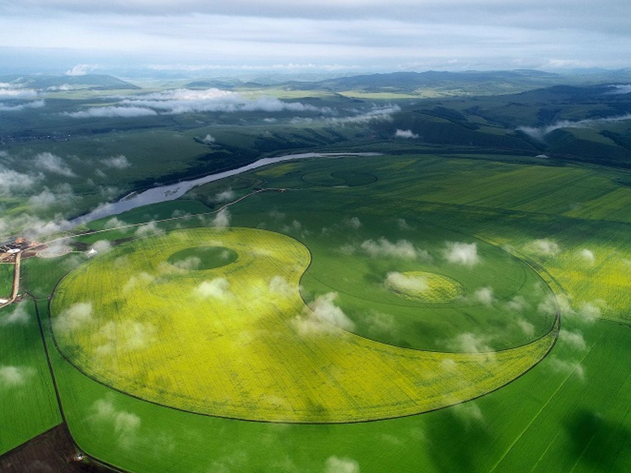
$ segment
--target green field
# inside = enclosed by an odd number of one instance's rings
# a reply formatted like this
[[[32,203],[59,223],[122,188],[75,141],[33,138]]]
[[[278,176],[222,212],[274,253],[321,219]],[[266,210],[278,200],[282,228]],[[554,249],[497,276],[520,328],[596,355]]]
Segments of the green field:
[[[0,264],[0,298],[4,298],[8,299],[11,295],[13,283],[14,269],[14,265],[10,264]]]
[[[3,309],[0,314],[0,344],[1,348],[0,365],[0,414],[0,454],[5,453],[60,423],[61,419],[45,354],[33,302],[25,301],[11,307]]]
[[[256,187],[284,188],[288,191],[258,193],[229,208],[230,229],[212,228],[212,219],[184,218],[158,225],[153,235],[136,236],[136,229],[105,232],[77,239],[87,241],[130,239],[91,259],[71,254],[54,261],[30,259],[25,262],[23,284],[44,298],[65,274],[53,296],[51,321],[45,300],[40,305],[64,408],[73,437],[87,453],[123,469],[139,473],[209,471],[329,473],[334,466],[364,473],[436,471],[627,472],[631,467],[631,403],[629,399],[631,344],[628,263],[631,259],[630,224],[625,209],[631,190],[617,185],[617,172],[595,168],[525,164],[513,157],[405,155],[286,163],[194,189],[187,197],[204,203],[241,181],[237,195],[245,195]],[[171,216],[176,209],[150,206],[121,221],[142,222],[142,216]],[[327,329],[315,336],[304,329],[320,328],[323,319]],[[561,327],[554,324],[557,308],[561,314]],[[238,254],[225,259],[225,248]],[[377,422],[350,422],[388,418]]]

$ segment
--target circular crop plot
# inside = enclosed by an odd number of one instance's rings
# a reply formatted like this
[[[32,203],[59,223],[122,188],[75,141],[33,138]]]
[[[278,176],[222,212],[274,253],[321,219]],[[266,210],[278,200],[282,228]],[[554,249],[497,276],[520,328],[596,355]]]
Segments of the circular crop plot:
[[[95,257],[66,276],[59,284],[51,302],[51,322],[56,345],[67,360],[87,376],[114,389],[153,403],[200,414],[269,422],[310,423],[358,422],[417,414],[475,398],[509,383],[542,359],[554,344],[558,323],[544,335],[520,347],[493,352],[447,353],[406,349],[355,335],[339,319],[332,296],[322,297],[307,306],[300,294],[300,280],[310,263],[310,252],[303,244],[287,236],[268,231],[245,228],[223,230],[204,228],[175,231],[164,235],[135,240]]]
[[[439,274],[421,271],[408,271],[403,273],[393,272],[388,274],[384,284],[386,288],[398,295],[403,297],[428,303],[447,303],[452,301],[464,293],[464,287],[452,278]]]

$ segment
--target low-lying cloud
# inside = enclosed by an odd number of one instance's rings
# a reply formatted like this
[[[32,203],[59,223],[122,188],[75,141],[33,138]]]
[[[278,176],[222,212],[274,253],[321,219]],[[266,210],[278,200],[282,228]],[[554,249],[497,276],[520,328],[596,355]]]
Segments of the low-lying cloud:
[[[398,138],[411,139],[415,139],[419,138],[419,135],[414,133],[410,130],[405,130],[397,129],[395,133],[395,137]]]
[[[426,278],[420,275],[408,275],[397,272],[391,272],[386,275],[385,286],[404,293],[421,293],[428,290],[429,288]]]
[[[93,308],[91,302],[83,302],[79,303],[75,303],[61,312],[57,317],[53,319],[53,327],[56,332],[60,333],[69,334],[78,330],[85,328],[93,323]]]
[[[446,242],[446,248],[442,251],[445,258],[449,263],[462,265],[472,267],[480,263],[480,259],[478,252],[477,243],[450,242]]]
[[[325,465],[324,473],[360,473],[360,467],[357,461],[350,458],[343,457],[331,456],[326,460]]]
[[[0,312],[0,326],[19,325],[24,325],[28,324],[30,320],[30,316],[27,309],[28,303],[27,301],[23,301],[14,306],[12,311],[4,314]],[[7,310],[6,307],[3,312]]]
[[[123,155],[114,156],[101,160],[102,164],[107,167],[120,170],[125,169],[131,166],[131,164],[127,158],[127,157]]]
[[[116,436],[119,445],[125,448],[132,448],[136,443],[138,439],[138,432],[142,423],[140,417],[135,414],[116,407],[111,399],[106,398],[96,400],[92,406],[92,414],[90,418],[105,427],[111,429]]]
[[[32,378],[36,375],[36,371],[33,367],[0,365],[0,389],[5,388],[13,388],[23,386]]]
[[[527,252],[537,254],[535,255],[550,257],[558,255],[561,251],[561,248],[559,244],[553,240],[549,239],[539,239],[529,242],[524,248]]]
[[[54,174],[60,175],[66,177],[76,177],[76,174],[73,172],[62,158],[49,152],[38,153],[34,158],[34,165],[39,169]]]
[[[219,277],[208,281],[204,281],[197,286],[194,291],[195,295],[202,298],[209,299],[209,298],[222,300],[231,298],[232,294],[230,290],[230,282],[225,278]]]
[[[536,140],[543,141],[546,135],[558,129],[571,128],[591,128],[608,123],[631,120],[631,114],[625,114],[625,115],[603,118],[587,119],[576,121],[563,120],[547,126],[541,127],[518,127],[517,130],[522,131]]]
[[[339,294],[331,292],[317,297],[303,312],[292,320],[294,326],[300,334],[304,336],[335,333],[338,328],[351,331],[355,329],[355,323],[334,303]]]
[[[402,239],[395,242],[392,242],[383,237],[376,241],[372,240],[366,240],[360,245],[360,249],[375,258],[380,257],[392,257],[404,259],[415,260],[419,259],[424,260],[432,259],[431,258],[430,254],[425,250],[418,248],[408,240]]]

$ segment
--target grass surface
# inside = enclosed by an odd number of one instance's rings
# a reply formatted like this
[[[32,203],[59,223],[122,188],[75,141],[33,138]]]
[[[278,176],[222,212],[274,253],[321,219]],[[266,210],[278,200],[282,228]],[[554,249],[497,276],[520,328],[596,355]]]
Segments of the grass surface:
[[[0,264],[0,298],[9,298],[11,294],[12,290],[14,270],[14,264]]]
[[[5,453],[51,428],[62,421],[59,411],[36,317],[34,303],[29,300],[0,310],[0,400],[0,454]]]

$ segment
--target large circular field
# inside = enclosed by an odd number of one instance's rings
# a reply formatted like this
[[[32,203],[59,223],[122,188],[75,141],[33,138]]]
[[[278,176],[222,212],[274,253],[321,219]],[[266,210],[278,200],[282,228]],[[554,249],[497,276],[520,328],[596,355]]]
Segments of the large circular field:
[[[365,337],[340,314],[334,295],[322,293],[307,307],[300,290],[301,278],[311,263],[311,253],[303,244],[284,234],[248,228],[214,229],[200,227],[132,241],[96,257],[67,275],[57,287],[51,305],[53,333],[61,353],[79,370],[103,384],[148,401],[201,414],[260,421],[281,422],[355,422],[390,418],[425,412],[474,398],[501,387],[522,374],[544,357],[555,342],[557,324],[545,334],[515,348],[491,352],[453,353],[404,348],[388,341]],[[424,277],[435,286],[434,294],[446,304],[463,306],[456,277]],[[391,287],[372,297],[391,298],[405,308],[419,304],[406,280],[393,280]],[[326,284],[351,286],[348,273],[334,267]],[[357,276],[358,295],[371,293],[371,286]],[[312,267],[316,278],[324,271],[318,267],[316,251]],[[401,267],[401,274],[410,276],[410,267]]]

